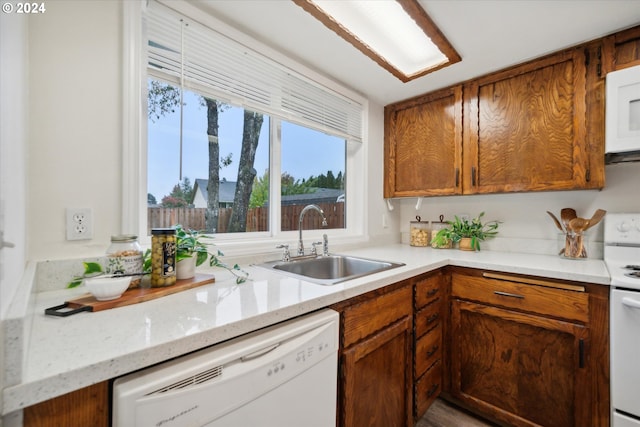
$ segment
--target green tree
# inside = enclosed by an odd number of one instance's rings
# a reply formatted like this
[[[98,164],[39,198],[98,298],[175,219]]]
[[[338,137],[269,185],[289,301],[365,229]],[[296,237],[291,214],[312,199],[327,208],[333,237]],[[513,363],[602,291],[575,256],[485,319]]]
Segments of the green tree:
[[[257,176],[254,180],[254,182],[250,200],[249,207],[251,209],[265,206],[268,200],[269,194],[269,170],[267,169],[261,177]]]

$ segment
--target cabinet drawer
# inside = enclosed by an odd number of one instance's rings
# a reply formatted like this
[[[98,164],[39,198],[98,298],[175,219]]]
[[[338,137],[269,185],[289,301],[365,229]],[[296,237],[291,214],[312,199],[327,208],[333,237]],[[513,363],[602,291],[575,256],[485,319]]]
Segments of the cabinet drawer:
[[[527,283],[525,278],[523,284],[516,281],[500,280],[493,278],[470,276],[453,273],[452,278],[451,295],[455,298],[467,299],[509,308],[583,322],[587,323],[589,315],[588,294],[579,286],[566,285],[566,289],[555,288],[562,285],[555,282],[548,282],[549,286]],[[546,282],[542,279],[534,281],[543,285]],[[504,276],[516,280],[516,277]]]
[[[439,359],[431,368],[415,385],[415,407],[416,417],[421,417],[427,410],[436,398],[440,395],[442,387],[442,364]]]
[[[415,356],[415,378],[419,377],[432,365],[441,358],[442,350],[442,326],[440,322],[437,326],[424,336],[416,341]]]
[[[343,322],[344,340],[343,345],[345,348],[354,343],[370,335],[404,316],[409,316],[412,311],[412,286],[407,285],[399,289],[346,308],[343,313]]]
[[[415,287],[415,306],[417,310],[433,302],[441,297],[443,291],[442,286],[442,279],[443,275],[440,272],[429,277],[417,281]]]
[[[427,306],[415,314],[415,329],[416,337],[419,337],[423,335],[428,331],[433,328],[441,322],[442,314],[442,310],[441,301],[437,301]]]

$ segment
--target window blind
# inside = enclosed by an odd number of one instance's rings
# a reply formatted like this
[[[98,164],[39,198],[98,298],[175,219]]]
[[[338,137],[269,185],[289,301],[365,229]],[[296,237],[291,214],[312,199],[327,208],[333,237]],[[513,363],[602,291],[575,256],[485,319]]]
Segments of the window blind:
[[[273,116],[353,141],[362,142],[363,105],[229,38],[221,33],[179,14],[171,9],[156,2],[150,2],[145,15],[148,40],[148,69],[151,74],[181,84],[186,88],[201,93],[211,94],[214,98]]]

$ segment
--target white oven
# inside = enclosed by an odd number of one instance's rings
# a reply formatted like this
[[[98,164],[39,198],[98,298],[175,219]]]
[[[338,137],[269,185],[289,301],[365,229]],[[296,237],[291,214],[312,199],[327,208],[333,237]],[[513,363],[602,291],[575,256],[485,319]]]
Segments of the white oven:
[[[640,213],[636,214],[607,214],[605,221],[605,240],[604,259],[611,277],[610,314],[611,379],[612,427],[640,427]]]
[[[605,150],[608,162],[627,161],[640,159],[640,65],[608,73],[606,79],[606,135]]]

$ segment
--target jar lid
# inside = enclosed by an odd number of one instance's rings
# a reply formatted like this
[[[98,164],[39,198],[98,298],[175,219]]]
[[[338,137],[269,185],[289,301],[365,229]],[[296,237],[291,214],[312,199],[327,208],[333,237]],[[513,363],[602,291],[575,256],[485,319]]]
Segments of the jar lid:
[[[410,221],[411,224],[414,224],[419,223],[427,225],[427,223],[425,222],[421,222],[421,217],[417,215],[415,218],[416,218],[416,221]]]
[[[117,235],[111,236],[111,242],[132,242],[137,240],[138,236],[134,235],[125,234],[123,235]]]
[[[168,235],[175,234],[176,232],[175,228],[155,228],[151,230],[152,235]]]

